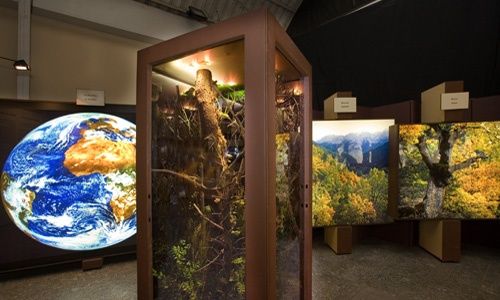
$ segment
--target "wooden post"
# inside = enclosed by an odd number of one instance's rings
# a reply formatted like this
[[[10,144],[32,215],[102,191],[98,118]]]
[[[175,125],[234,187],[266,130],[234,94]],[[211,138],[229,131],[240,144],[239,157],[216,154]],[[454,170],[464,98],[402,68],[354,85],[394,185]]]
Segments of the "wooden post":
[[[339,225],[337,226],[333,226],[325,227],[324,232],[324,237],[325,241],[336,254],[348,254],[352,253],[352,225]]]
[[[439,259],[443,262],[459,262],[461,254],[461,220],[421,220],[419,223],[419,245],[427,251]]]

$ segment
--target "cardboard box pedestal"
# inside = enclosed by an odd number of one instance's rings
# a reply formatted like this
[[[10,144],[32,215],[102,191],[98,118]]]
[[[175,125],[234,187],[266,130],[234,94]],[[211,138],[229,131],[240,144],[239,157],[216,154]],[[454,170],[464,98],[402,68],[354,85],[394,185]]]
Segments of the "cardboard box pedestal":
[[[94,258],[82,260],[82,270],[85,271],[102,268],[103,264],[103,258],[101,257],[97,257],[99,258]]]
[[[421,123],[438,123],[443,122],[470,121],[470,109],[450,110],[441,110],[441,95],[444,93],[455,93],[464,92],[464,81],[446,81],[421,93]]]
[[[445,220],[421,220],[419,223],[419,245],[427,251],[439,259],[443,262],[459,262],[461,254],[461,221],[453,219],[454,220],[449,219]]]
[[[336,226],[330,226],[324,228],[324,239],[326,244],[328,244],[331,249],[337,254],[348,254],[352,253],[352,226],[348,225],[340,225]]]
[[[335,93],[326,99],[324,101],[324,120],[331,120],[352,119],[355,117],[356,113],[338,113],[334,112],[334,100],[335,98],[344,97],[352,97],[352,92],[350,91],[340,91]]]

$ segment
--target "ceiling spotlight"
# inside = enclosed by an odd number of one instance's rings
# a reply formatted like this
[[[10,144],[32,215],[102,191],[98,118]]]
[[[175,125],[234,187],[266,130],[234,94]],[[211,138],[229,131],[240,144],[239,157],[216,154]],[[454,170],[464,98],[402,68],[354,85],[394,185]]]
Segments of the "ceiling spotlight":
[[[25,71],[29,70],[30,68],[26,61],[24,60],[16,60],[0,56],[0,59],[2,59],[14,62],[13,65],[13,66],[16,70]]]

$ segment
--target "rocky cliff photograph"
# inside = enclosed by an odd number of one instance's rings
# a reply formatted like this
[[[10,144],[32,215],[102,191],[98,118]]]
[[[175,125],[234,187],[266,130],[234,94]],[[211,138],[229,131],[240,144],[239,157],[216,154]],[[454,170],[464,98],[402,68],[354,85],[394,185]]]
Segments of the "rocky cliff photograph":
[[[388,190],[388,161],[389,141],[388,132],[389,126],[394,125],[394,120],[338,120],[334,121],[313,121],[313,226],[317,227],[335,225],[384,223],[392,221],[387,214]]]

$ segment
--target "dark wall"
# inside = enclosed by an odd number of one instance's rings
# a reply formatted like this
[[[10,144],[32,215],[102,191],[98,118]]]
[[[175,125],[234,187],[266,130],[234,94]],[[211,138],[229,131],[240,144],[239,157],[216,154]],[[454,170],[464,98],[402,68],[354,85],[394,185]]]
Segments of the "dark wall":
[[[305,0],[292,21],[288,29],[289,34],[313,66],[313,81],[314,109],[322,110],[324,99],[336,91],[349,90],[358,98],[358,105],[376,106],[398,102],[410,99],[420,100],[420,92],[444,81],[453,80],[464,80],[466,90],[470,91],[472,97],[482,97],[500,93],[500,1],[496,0],[384,0],[345,16],[349,6],[346,1]],[[367,1],[353,1],[361,4],[366,4]]]

